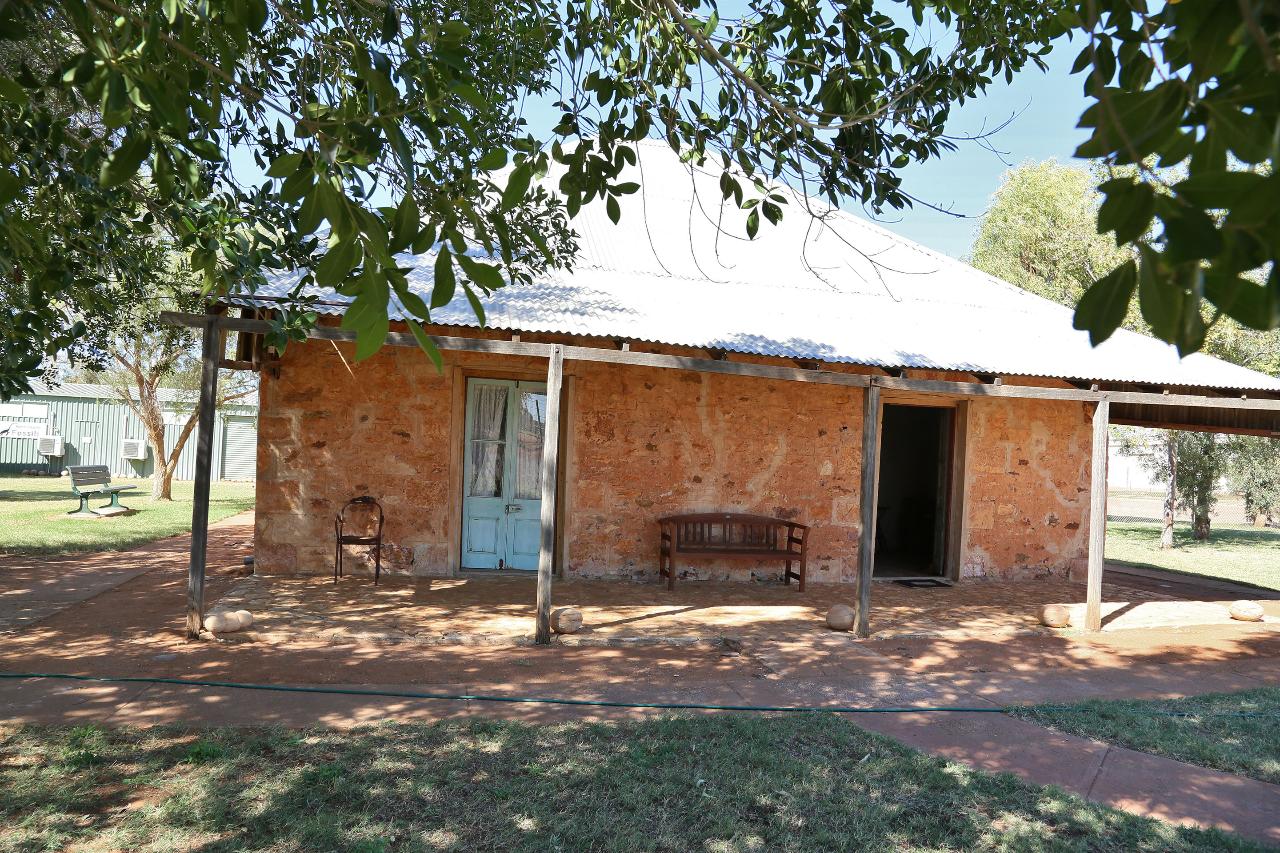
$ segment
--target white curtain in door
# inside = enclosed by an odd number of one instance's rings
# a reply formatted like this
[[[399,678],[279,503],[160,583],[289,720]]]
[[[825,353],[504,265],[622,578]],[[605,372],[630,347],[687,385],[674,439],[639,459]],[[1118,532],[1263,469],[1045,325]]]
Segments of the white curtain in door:
[[[479,385],[474,387],[471,421],[471,448],[472,475],[467,495],[475,497],[499,497],[502,493],[508,388],[504,386]]]

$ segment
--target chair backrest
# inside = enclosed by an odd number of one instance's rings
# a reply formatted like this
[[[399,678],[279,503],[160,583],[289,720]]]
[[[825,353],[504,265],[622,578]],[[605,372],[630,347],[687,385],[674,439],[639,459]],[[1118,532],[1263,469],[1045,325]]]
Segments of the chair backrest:
[[[346,525],[349,521],[347,515],[349,510],[356,508],[367,510],[377,510],[377,531],[381,531],[384,520],[383,510],[379,502],[371,496],[363,495],[352,499],[346,503],[337,518],[340,525]]]
[[[107,465],[98,465],[94,466],[69,466],[69,470],[73,487],[80,488],[88,486],[109,485],[111,481],[110,470]]]

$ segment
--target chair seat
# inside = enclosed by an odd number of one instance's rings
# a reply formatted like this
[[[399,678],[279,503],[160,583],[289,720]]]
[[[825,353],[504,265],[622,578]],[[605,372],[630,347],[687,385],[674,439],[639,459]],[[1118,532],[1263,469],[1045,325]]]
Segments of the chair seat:
[[[375,536],[363,536],[346,535],[339,537],[340,544],[357,545],[374,545],[378,544],[378,538]]]

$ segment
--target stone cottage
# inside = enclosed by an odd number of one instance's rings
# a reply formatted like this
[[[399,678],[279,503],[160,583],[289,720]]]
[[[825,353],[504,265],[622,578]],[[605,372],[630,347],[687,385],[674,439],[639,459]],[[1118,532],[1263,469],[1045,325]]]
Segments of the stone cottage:
[[[739,210],[722,202],[716,175],[679,161],[663,144],[642,144],[643,192],[627,197],[619,226],[591,207],[574,220],[582,251],[574,270],[498,291],[486,300],[487,329],[461,299],[432,316],[445,361],[440,371],[398,331],[378,355],[356,364],[348,335],[336,326],[347,299],[331,291],[313,291],[323,321],[309,341],[290,345],[261,382],[255,551],[260,573],[325,574],[332,571],[334,514],[353,495],[373,494],[387,510],[382,570],[417,576],[538,569],[541,555],[555,574],[657,582],[660,516],[694,512],[749,512],[808,524],[809,581],[859,584],[878,577],[997,578],[1083,577],[1090,562],[1090,529],[1104,516],[1095,487],[1107,422],[1270,434],[1280,432],[1280,380],[1201,355],[1181,359],[1165,344],[1121,330],[1097,349],[1073,327],[1070,311],[920,246],[858,217],[794,195],[781,224],[745,241]],[[777,578],[780,564],[707,559],[680,563],[680,578]],[[290,282],[280,281],[250,297],[231,299],[246,315],[279,307]],[[414,289],[430,293],[432,258],[406,260]],[[551,420],[555,447],[543,453]]]

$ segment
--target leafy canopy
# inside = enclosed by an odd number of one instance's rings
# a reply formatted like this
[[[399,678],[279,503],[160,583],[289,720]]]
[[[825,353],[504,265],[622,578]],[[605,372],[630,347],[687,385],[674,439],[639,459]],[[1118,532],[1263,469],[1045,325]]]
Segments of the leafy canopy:
[[[1224,175],[1229,149],[1239,161],[1265,167],[1275,154],[1277,12],[1270,4],[1185,0],[1153,14],[1136,4],[903,0],[890,18],[871,0],[802,3],[750,0],[735,18],[700,0],[640,0],[627,4],[542,0],[66,0],[9,0],[0,17],[0,274],[6,282],[0,396],[20,391],[43,359],[73,344],[101,282],[120,276],[114,254],[134,236],[166,240],[185,252],[210,296],[255,286],[265,271],[300,270],[301,281],[335,286],[356,300],[342,322],[357,333],[357,358],[369,357],[384,341],[393,293],[413,315],[408,327],[434,356],[422,327],[440,305],[465,297],[483,320],[479,294],[569,262],[574,250],[570,218],[586,203],[602,203],[616,219],[619,197],[639,188],[618,178],[639,138],[663,137],[686,156],[720,165],[724,197],[748,209],[747,232],[783,215],[764,182],[782,180],[833,202],[857,200],[876,213],[916,202],[901,188],[900,169],[955,147],[945,128],[950,108],[1047,54],[1051,39],[1071,30],[1087,35],[1080,65],[1098,102],[1081,120],[1096,133],[1082,151],[1120,165],[1156,153],[1171,162],[1190,161],[1188,184],[1161,201],[1109,182],[1098,225],[1133,243],[1158,219],[1165,233],[1087,291],[1077,318],[1101,340],[1118,322],[1140,278],[1148,323],[1187,350],[1199,347],[1200,298],[1255,328],[1280,324],[1275,273],[1265,288],[1239,277],[1273,260],[1280,237],[1271,173]],[[435,290],[426,301],[407,291],[403,258],[435,249]],[[548,99],[562,114],[553,130],[539,137],[523,123],[519,107],[525,98]],[[314,321],[304,302],[283,306],[274,337],[279,345]],[[538,180],[554,161],[564,168],[555,196]],[[255,159],[265,179],[235,167],[242,155]]]

